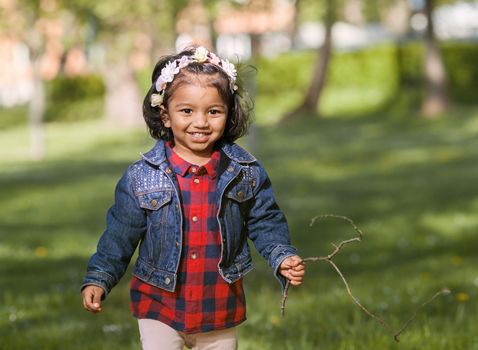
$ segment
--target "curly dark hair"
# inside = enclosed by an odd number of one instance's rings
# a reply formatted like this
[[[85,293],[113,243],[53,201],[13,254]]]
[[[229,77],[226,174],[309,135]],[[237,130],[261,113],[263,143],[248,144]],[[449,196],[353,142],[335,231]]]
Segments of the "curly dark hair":
[[[191,82],[190,75],[208,75],[207,83],[211,86],[217,88],[219,94],[228,107],[228,114],[225,129],[221,140],[228,142],[233,142],[247,133],[251,120],[253,105],[252,101],[243,88],[243,83],[239,73],[235,83],[237,87],[236,91],[231,91],[229,78],[225,72],[218,66],[207,61],[203,63],[193,62],[181,69],[179,73],[175,75],[172,82],[167,84],[163,94],[163,102],[161,106],[155,106],[151,106],[151,94],[156,93],[155,83],[161,73],[161,71],[168,63],[185,56],[193,56],[197,47],[190,47],[175,55],[162,56],[156,64],[152,74],[152,85],[146,95],[143,102],[143,116],[147,125],[149,133],[153,138],[168,141],[174,141],[171,129],[164,126],[161,116],[161,107],[167,108],[169,100],[177,88],[183,84]],[[238,72],[243,67],[238,67]]]

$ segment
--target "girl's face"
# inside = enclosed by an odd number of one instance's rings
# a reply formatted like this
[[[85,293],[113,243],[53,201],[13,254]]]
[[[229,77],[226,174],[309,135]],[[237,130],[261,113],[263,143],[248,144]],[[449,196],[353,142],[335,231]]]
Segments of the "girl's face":
[[[174,139],[174,151],[185,160],[196,165],[203,165],[208,161],[213,151],[215,142],[219,140],[224,133],[228,111],[227,105],[222,99],[218,91],[215,87],[207,85],[206,77],[199,75],[194,82],[182,84],[177,87],[169,99],[167,108],[162,110],[162,119],[164,124],[167,128],[171,128]]]

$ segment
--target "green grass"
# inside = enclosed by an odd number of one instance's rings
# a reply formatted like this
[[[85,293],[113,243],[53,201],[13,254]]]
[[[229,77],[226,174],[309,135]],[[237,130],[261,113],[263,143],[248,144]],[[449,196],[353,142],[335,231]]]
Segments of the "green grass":
[[[418,315],[397,344],[383,328],[364,314],[353,304],[337,274],[326,263],[310,263],[304,286],[290,291],[285,318],[280,320],[280,289],[265,263],[255,254],[256,269],[245,278],[249,320],[239,327],[240,349],[421,349],[477,349],[478,245],[478,108],[454,108],[447,117],[439,120],[420,120],[416,115],[397,115],[393,112],[353,118],[302,119],[284,126],[257,127],[254,141],[244,139],[245,146],[254,144],[254,152],[269,171],[279,203],[288,217],[293,241],[303,256],[327,255],[332,249],[331,243],[350,237],[354,232],[345,222],[329,219],[309,227],[310,218],[320,214],[331,213],[349,216],[365,232],[362,243],[347,245],[336,259],[358,299],[397,329],[409,318],[420,303],[445,286],[452,290],[451,294],[436,300]],[[104,227],[106,209],[111,203],[116,182],[126,166],[152,145],[143,127],[136,130],[112,129],[98,120],[66,124],[47,124],[47,159],[39,163],[28,161],[28,130],[23,126],[0,130],[0,349],[140,349],[136,322],[129,313],[128,276],[113,290],[99,316],[83,311],[79,289],[86,264]]]

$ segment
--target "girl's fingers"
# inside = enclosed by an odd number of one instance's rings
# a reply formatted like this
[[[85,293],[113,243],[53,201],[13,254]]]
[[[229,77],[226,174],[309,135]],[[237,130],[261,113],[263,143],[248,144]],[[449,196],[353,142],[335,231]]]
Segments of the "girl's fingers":
[[[294,281],[289,282],[294,286],[298,286],[302,284],[301,280],[300,282]]]
[[[294,277],[303,277],[305,274],[305,270],[296,271],[292,270],[289,270],[289,271],[288,275]]]
[[[100,312],[101,310],[101,298],[104,292],[102,288],[96,287],[86,287],[83,293],[83,304],[85,309],[94,313]]]

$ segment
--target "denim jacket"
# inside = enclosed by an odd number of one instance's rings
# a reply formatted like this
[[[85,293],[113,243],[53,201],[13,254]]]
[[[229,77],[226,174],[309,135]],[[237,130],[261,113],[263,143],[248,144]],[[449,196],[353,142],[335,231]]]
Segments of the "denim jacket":
[[[174,291],[183,242],[183,224],[178,183],[167,160],[164,141],[159,140],[152,150],[142,155],[142,159],[130,165],[116,186],[114,204],[107,212],[107,226],[98,243],[97,250],[90,259],[87,268],[87,273],[82,286],[95,285],[102,287],[107,295],[124,274],[134,252],[139,243],[139,252],[133,273],[140,279],[150,284],[168,291]],[[247,239],[250,239],[260,254],[265,258],[283,287],[286,281],[278,272],[280,264],[285,258],[296,254],[296,249],[291,246],[286,218],[276,203],[271,187],[271,183],[264,169],[253,156],[234,143],[225,143],[221,145],[221,160],[219,164],[217,184],[217,204],[219,209],[217,215],[222,243],[220,260],[218,270],[223,279],[232,284],[254,268]]]

